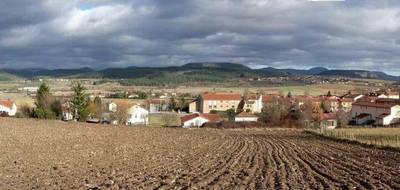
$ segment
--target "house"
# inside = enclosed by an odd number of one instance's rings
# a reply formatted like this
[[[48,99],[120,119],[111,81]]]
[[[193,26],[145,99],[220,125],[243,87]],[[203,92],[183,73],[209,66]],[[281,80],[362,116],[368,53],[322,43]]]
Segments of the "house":
[[[251,113],[246,112],[242,112],[238,114],[235,117],[235,122],[257,122],[259,117]]]
[[[351,116],[357,125],[362,125],[366,124],[373,123],[380,126],[388,126],[399,122],[400,116],[400,104],[393,102],[386,102],[377,101],[373,102],[359,102],[353,103],[352,108]]]
[[[387,92],[378,96],[378,98],[382,98],[393,99],[400,99],[400,97],[399,92],[394,92],[391,91]]]
[[[149,112],[152,113],[157,113],[166,112],[170,110],[169,107],[169,100],[165,99],[151,99],[147,101],[147,107],[149,108]]]
[[[355,94],[349,93],[347,94],[346,94],[340,97],[340,99],[349,99],[353,102],[355,102],[364,97],[364,95],[360,94]]]
[[[253,113],[261,113],[263,106],[263,97],[262,95],[253,94],[246,96],[244,99],[245,104],[244,105],[243,110],[247,111],[248,110]]]
[[[206,114],[194,113],[196,114],[192,114],[181,117],[181,125],[183,128],[200,127],[204,125],[206,123],[217,123],[221,121],[221,118],[216,114]]]
[[[65,121],[72,121],[73,119],[73,112],[69,109],[66,107],[62,106],[62,120]]]
[[[335,113],[323,113],[321,118],[320,127],[320,128],[327,129],[333,129],[337,127],[337,122],[338,124],[337,118]]]
[[[365,96],[361,94],[353,94],[349,93],[344,95],[339,98],[339,104],[343,111],[347,112],[351,112],[352,106],[352,104],[363,99]]]
[[[128,110],[129,116],[129,117],[127,120],[127,124],[130,125],[148,125],[149,123],[149,111],[139,105],[134,105]]]
[[[118,105],[116,103],[112,102],[111,101],[108,105],[108,111],[111,112],[115,113],[117,111],[118,107]]]
[[[242,99],[241,94],[233,93],[204,93],[200,95],[199,102],[199,108],[198,108],[201,113],[209,113],[213,110],[218,111],[226,111],[229,109],[233,109],[236,111]]]
[[[5,114],[7,116],[15,116],[17,112],[17,107],[14,101],[8,100],[0,100],[0,111],[1,115]]]

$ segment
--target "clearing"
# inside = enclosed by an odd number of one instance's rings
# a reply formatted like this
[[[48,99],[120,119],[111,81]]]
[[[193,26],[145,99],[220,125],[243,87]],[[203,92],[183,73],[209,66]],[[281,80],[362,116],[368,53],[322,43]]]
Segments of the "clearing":
[[[400,189],[400,152],[367,148],[359,145],[345,144],[328,140],[297,130],[263,129],[231,130],[197,129],[192,130],[159,128],[135,128],[100,126],[86,124],[66,123],[55,121],[41,121],[18,119],[0,118],[0,189],[101,189],[108,188],[117,189],[160,188],[164,189],[179,188],[234,189],[354,189]]]

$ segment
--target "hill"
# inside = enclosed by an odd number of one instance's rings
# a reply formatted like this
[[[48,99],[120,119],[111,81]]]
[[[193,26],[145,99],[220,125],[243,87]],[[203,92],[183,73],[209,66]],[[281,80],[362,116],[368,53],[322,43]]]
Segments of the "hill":
[[[197,63],[189,63],[183,66],[161,67],[141,67],[113,68],[108,68],[97,71],[90,68],[70,69],[57,69],[53,70],[45,69],[24,69],[20,70],[14,69],[6,69],[0,72],[0,80],[8,80],[20,77],[25,78],[50,77],[79,78],[123,79],[123,83],[129,84],[134,83],[146,84],[161,83],[206,82],[222,82],[237,81],[241,78],[257,78],[287,76],[328,76],[355,78],[377,79],[386,80],[399,81],[400,77],[388,75],[382,72],[359,70],[332,70],[322,67],[317,67],[305,70],[295,69],[279,69],[270,67],[259,69],[253,69],[241,64],[225,62],[201,62]]]
[[[396,76],[388,75],[382,72],[371,71],[361,70],[328,70],[319,74],[319,75],[324,76],[337,76],[353,78],[357,78],[374,79],[388,80],[399,81],[400,78]]]
[[[0,71],[0,81],[13,81],[22,79],[22,78],[17,76],[4,71]]]

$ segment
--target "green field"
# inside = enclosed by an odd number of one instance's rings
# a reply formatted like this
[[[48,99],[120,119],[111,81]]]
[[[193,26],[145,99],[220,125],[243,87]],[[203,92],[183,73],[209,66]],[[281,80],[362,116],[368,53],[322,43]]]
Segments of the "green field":
[[[348,129],[323,130],[317,130],[316,132],[322,135],[339,139],[343,139],[355,141],[366,144],[371,145],[390,147],[400,148],[400,128],[350,128]]]

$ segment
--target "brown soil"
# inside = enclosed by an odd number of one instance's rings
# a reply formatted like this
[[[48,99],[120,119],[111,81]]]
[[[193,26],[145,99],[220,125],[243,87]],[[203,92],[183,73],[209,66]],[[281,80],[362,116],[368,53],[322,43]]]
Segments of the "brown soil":
[[[54,121],[43,121],[8,119],[0,118],[0,189],[153,189],[188,189],[200,188],[211,189],[375,189],[400,189],[400,153],[325,140],[296,130],[262,130],[258,129],[244,130],[218,130],[210,129],[188,130],[181,129],[108,127],[82,124],[70,124]]]

